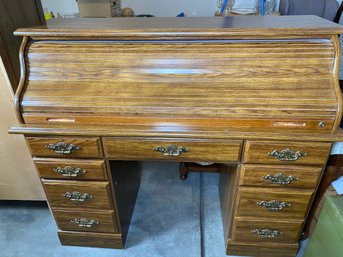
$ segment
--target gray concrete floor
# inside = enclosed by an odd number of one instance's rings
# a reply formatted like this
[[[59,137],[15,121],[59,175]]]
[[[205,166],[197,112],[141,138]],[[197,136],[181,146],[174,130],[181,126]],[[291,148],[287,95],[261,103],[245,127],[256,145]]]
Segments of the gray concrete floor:
[[[191,173],[186,181],[178,180],[178,164],[158,163],[144,163],[142,182],[126,243],[125,250],[106,249],[82,247],[61,246],[56,233],[57,228],[45,203],[41,202],[30,202],[0,201],[0,257],[87,257],[143,257],[147,256],[152,257],[225,257],[225,249],[218,191],[218,174],[210,173]],[[302,257],[301,250],[297,257]]]

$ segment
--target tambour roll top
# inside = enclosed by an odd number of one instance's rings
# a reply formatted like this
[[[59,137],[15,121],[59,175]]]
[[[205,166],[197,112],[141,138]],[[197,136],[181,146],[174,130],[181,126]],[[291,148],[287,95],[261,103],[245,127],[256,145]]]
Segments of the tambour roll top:
[[[56,21],[44,28],[18,30],[16,34],[30,37],[25,45],[23,64],[27,70],[18,94],[19,105],[24,123],[48,124],[137,125],[150,125],[201,126],[252,130],[256,131],[266,129],[270,131],[289,130],[330,133],[336,129],[340,121],[341,111],[341,99],[337,75],[339,48],[337,38],[327,35],[328,31],[340,33],[341,28],[316,17],[252,17],[246,20],[240,17],[196,19],[184,19],[181,27],[179,19],[114,19],[100,23],[83,20],[69,24],[64,21]],[[97,32],[89,33],[87,25],[95,27],[102,25]]]

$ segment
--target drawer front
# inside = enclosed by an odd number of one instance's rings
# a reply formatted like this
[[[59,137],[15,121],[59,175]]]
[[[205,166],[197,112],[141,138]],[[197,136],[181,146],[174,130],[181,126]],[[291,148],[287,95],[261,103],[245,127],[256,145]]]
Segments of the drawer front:
[[[52,207],[74,207],[81,208],[104,209],[112,209],[113,204],[111,200],[109,182],[99,182],[77,181],[55,181],[42,179],[43,185],[47,195],[47,197]]]
[[[322,171],[322,167],[308,167],[302,166],[282,165],[251,165],[247,164],[241,166],[241,175],[240,185],[272,187],[289,188],[315,189]]]
[[[75,138],[61,137],[25,137],[30,147],[31,153],[34,156],[60,157],[62,157],[98,158],[102,157],[102,154],[100,140],[99,138],[87,138],[79,137]]]
[[[308,209],[310,199],[313,193],[311,190],[291,190],[268,188],[252,188],[240,187],[238,196],[239,202],[237,216],[243,216],[247,217],[250,216],[267,218],[298,219],[304,219]]]
[[[105,164],[104,160],[90,160],[70,159],[48,158],[33,158],[35,164],[41,178],[62,179],[72,179],[85,180],[89,179],[96,180],[103,180],[107,179]]]
[[[326,161],[331,148],[331,143],[323,143],[301,142],[290,142],[250,141],[246,142],[244,157],[244,163],[281,164],[297,164],[320,165],[324,165]]]
[[[300,235],[300,231],[303,221],[290,220],[280,221],[264,220],[266,221],[252,219],[240,218],[236,218],[234,228],[233,239],[234,241],[251,242],[266,242],[289,243],[294,243],[298,242]]]
[[[122,249],[123,247],[123,242],[121,234],[101,233],[84,233],[80,232],[62,231],[58,231],[58,236],[62,245],[78,246],[95,247],[105,248]]]
[[[83,211],[61,210],[53,210],[53,214],[57,223],[58,227],[62,230],[69,231],[96,232],[113,233],[119,233],[118,227],[115,219],[115,215],[113,211],[92,212],[88,211],[87,212]]]
[[[122,139],[124,138],[104,138],[105,157],[117,159],[140,159],[163,160],[188,161],[228,162],[238,162],[241,146],[241,141],[205,140],[198,140],[178,139],[164,140],[140,138]]]

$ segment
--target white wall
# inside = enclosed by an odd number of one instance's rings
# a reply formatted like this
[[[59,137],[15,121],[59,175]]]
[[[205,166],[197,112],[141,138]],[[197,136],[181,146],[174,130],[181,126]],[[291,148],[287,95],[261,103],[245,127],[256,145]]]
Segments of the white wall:
[[[217,0],[175,0],[171,1],[163,0],[121,0],[121,4],[122,8],[126,7],[130,7],[135,10],[135,14],[152,14],[156,16],[163,17],[173,17],[180,13],[180,12],[184,12],[187,16],[213,16],[216,10],[218,9],[217,4]],[[76,0],[41,0],[42,2],[43,8],[47,8],[51,11],[57,16],[58,14],[63,17],[63,14],[72,13],[78,12],[78,8]],[[235,7],[240,8],[249,7],[253,7],[254,3],[254,0],[236,0]]]

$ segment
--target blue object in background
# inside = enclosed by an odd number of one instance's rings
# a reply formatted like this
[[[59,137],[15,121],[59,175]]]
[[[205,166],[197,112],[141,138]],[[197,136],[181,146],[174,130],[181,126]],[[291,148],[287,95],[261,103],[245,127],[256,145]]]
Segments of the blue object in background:
[[[182,12],[175,17],[185,17],[185,16],[184,12]]]
[[[223,15],[222,14],[224,11],[227,4],[228,0],[224,0],[223,4],[219,13],[219,15]]]
[[[261,16],[264,16],[265,14],[264,5],[264,1],[266,0],[261,0]]]

